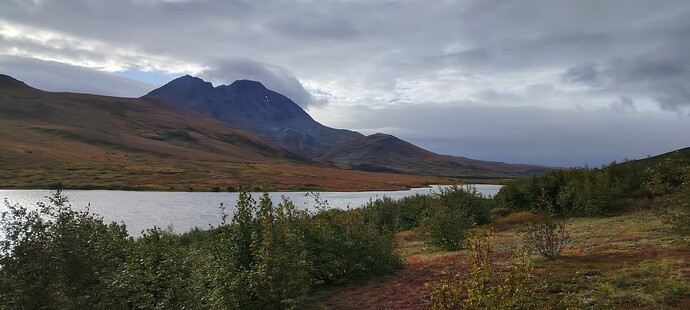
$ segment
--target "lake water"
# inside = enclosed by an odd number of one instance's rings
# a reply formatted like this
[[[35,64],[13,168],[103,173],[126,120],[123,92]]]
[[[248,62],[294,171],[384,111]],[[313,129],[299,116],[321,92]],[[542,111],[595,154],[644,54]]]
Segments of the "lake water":
[[[174,231],[179,232],[187,231],[195,227],[205,229],[212,225],[217,226],[221,220],[220,203],[224,204],[227,213],[232,215],[239,193],[185,192],[163,192],[84,190],[66,190],[62,192],[68,197],[72,206],[80,209],[88,206],[92,212],[101,216],[107,221],[125,222],[130,233],[137,236],[142,230],[156,226],[165,228],[172,225]],[[319,192],[321,199],[326,200],[331,208],[355,208],[367,203],[371,199],[381,198],[385,196],[395,199],[418,194],[427,194],[438,190],[439,186],[399,191],[335,192]],[[6,200],[11,204],[19,204],[25,206],[34,206],[40,201],[47,203],[50,190],[0,190],[0,200]],[[304,192],[273,192],[269,194],[277,206],[283,196],[288,198],[299,208],[313,209],[315,201]],[[502,186],[498,185],[474,184],[478,191],[486,196],[494,196]],[[255,200],[260,199],[261,193],[251,193]],[[0,212],[7,209],[3,202],[0,206]]]

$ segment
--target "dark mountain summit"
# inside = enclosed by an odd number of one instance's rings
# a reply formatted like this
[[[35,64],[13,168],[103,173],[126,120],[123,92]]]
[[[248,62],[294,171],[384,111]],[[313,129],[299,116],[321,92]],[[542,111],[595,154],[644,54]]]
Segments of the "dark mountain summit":
[[[184,76],[174,80],[142,97],[172,103],[179,109],[198,112],[209,115],[232,126],[256,133],[273,141],[280,146],[297,154],[311,158],[319,157],[330,150],[336,144],[349,140],[362,138],[365,136],[352,131],[329,128],[317,122],[295,103],[287,97],[266,88],[259,82],[247,80],[238,80],[229,85],[222,85],[214,87],[209,83],[195,77]]]
[[[208,115],[233,127],[253,132],[267,139],[273,143],[291,152],[315,161],[348,169],[384,172],[449,176],[479,176],[506,177],[546,172],[552,168],[526,165],[512,165],[503,163],[480,161],[460,157],[441,155],[428,151],[393,136],[385,134],[376,134],[368,136],[352,131],[327,127],[317,122],[298,105],[287,97],[266,88],[261,82],[246,80],[238,80],[229,85],[221,85],[216,87],[198,78],[187,75],[174,80],[141,98],[160,101],[171,104],[184,111],[193,111]]]

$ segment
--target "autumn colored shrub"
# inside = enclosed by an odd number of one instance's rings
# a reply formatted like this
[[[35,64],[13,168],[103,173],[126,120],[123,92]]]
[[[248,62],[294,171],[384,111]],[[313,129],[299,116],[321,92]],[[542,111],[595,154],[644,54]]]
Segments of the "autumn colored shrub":
[[[518,250],[511,256],[508,266],[504,268],[495,259],[490,239],[492,234],[490,230],[475,229],[472,235],[468,238],[467,247],[469,259],[469,266],[467,272],[458,274],[452,279],[433,284],[425,284],[433,290],[429,297],[431,309],[536,309],[539,305],[539,299],[533,288],[533,278],[530,274],[532,266],[524,251]]]

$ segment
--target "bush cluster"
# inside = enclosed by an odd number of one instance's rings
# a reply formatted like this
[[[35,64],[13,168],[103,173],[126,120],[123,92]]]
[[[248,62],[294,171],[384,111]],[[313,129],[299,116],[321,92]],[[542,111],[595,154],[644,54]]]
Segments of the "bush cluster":
[[[473,186],[452,186],[441,189],[437,192],[426,195],[417,195],[395,200],[386,197],[369,202],[369,203],[356,211],[362,214],[365,221],[373,223],[383,233],[391,234],[410,229],[419,229],[426,237],[427,242],[447,250],[457,250],[461,248],[464,242],[467,229],[475,224],[482,225],[491,222],[492,218],[490,211],[494,205],[493,200],[482,196]]]
[[[559,215],[576,216],[600,216],[620,211],[628,207],[632,200],[653,199],[676,191],[679,187],[690,179],[688,166],[690,161],[682,152],[659,159],[649,158],[647,162],[633,161],[628,161],[621,163],[614,162],[601,168],[574,168],[562,171],[554,171],[542,176],[510,181],[498,193],[495,198],[498,204],[516,211],[531,210],[544,195],[554,207],[554,211]]]
[[[279,309],[296,307],[308,291],[318,284],[365,278],[389,272],[401,266],[401,260],[394,252],[395,244],[392,234],[382,234],[380,228],[354,212],[322,209],[313,213],[298,209],[286,198],[277,207],[265,193],[257,203],[247,192],[240,193],[237,210],[229,223],[224,220],[220,226],[207,231],[196,230],[180,235],[155,227],[136,238],[129,236],[123,224],[107,223],[87,211],[75,211],[69,205],[66,198],[57,191],[49,204],[40,204],[33,210],[6,203],[9,211],[2,214],[1,226],[3,238],[0,249],[0,309],[38,309],[42,308],[77,309],[109,308],[118,309],[229,309],[264,308]]]

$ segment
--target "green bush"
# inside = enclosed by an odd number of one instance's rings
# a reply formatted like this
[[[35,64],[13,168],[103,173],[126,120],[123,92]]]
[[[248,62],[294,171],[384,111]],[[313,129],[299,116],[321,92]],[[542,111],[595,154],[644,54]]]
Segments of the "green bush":
[[[473,224],[485,224],[490,222],[491,218],[489,211],[492,205],[490,201],[480,195],[475,187],[460,187],[455,186],[443,189],[438,193],[434,194],[428,202],[428,216],[422,219],[422,230],[426,236],[427,242],[440,247],[446,250],[458,250],[462,247],[466,238],[466,232]]]
[[[347,211],[330,209],[324,201],[320,201],[317,196],[317,208],[319,209],[303,227],[309,260],[312,264],[312,276],[317,280],[324,283],[341,282],[346,280],[368,278],[378,275],[388,273],[402,266],[401,260],[394,251],[396,246],[395,240],[392,234],[382,233],[375,224],[365,222],[363,213],[367,211],[356,209]]]
[[[3,239],[0,244],[0,309],[91,309],[95,308],[158,309],[244,309],[248,308],[271,309],[296,308],[308,291],[320,283],[366,278],[390,272],[403,264],[394,251],[396,245],[392,234],[382,232],[374,222],[365,221],[361,210],[327,210],[326,205],[313,213],[298,209],[286,198],[276,208],[267,193],[257,203],[248,192],[240,192],[237,210],[228,224],[224,214],[222,225],[207,231],[196,229],[181,235],[154,227],[135,239],[128,235],[123,224],[107,224],[87,211],[73,211],[64,196],[57,192],[49,205],[40,204],[36,210],[7,204],[9,211],[4,213],[0,221]]]
[[[128,235],[123,224],[105,224],[102,219],[84,211],[72,210],[66,197],[58,190],[51,196],[49,204],[39,203],[36,209],[30,210],[23,206],[5,204],[10,211],[3,212],[0,222],[1,234],[4,238],[0,244],[0,298],[3,302],[0,307],[8,309],[18,309],[119,307],[122,294],[120,286],[114,279],[121,270],[133,241]]]
[[[124,289],[124,294],[121,298],[126,300],[127,309],[172,309],[197,308],[201,307],[195,295],[192,283],[188,281],[192,272],[192,267],[189,261],[187,252],[179,244],[180,239],[171,232],[155,227],[144,232],[142,236],[137,239],[127,257],[121,272],[116,276],[116,280]]]
[[[444,205],[439,201],[433,201],[430,207],[430,216],[424,219],[422,229],[428,243],[432,244],[446,250],[452,251],[461,249],[464,244],[466,237],[466,231],[473,225],[466,206],[461,205],[450,208]]]
[[[679,151],[659,158],[651,158],[639,161],[626,161],[622,163],[615,162],[600,168],[574,168],[562,171],[553,171],[542,176],[510,181],[499,192],[494,198],[498,205],[518,211],[528,210],[534,205],[545,195],[552,202],[555,214],[570,216],[599,216],[614,213],[630,207],[631,200],[660,197],[675,193],[689,179],[690,163],[687,151],[683,152]]]

